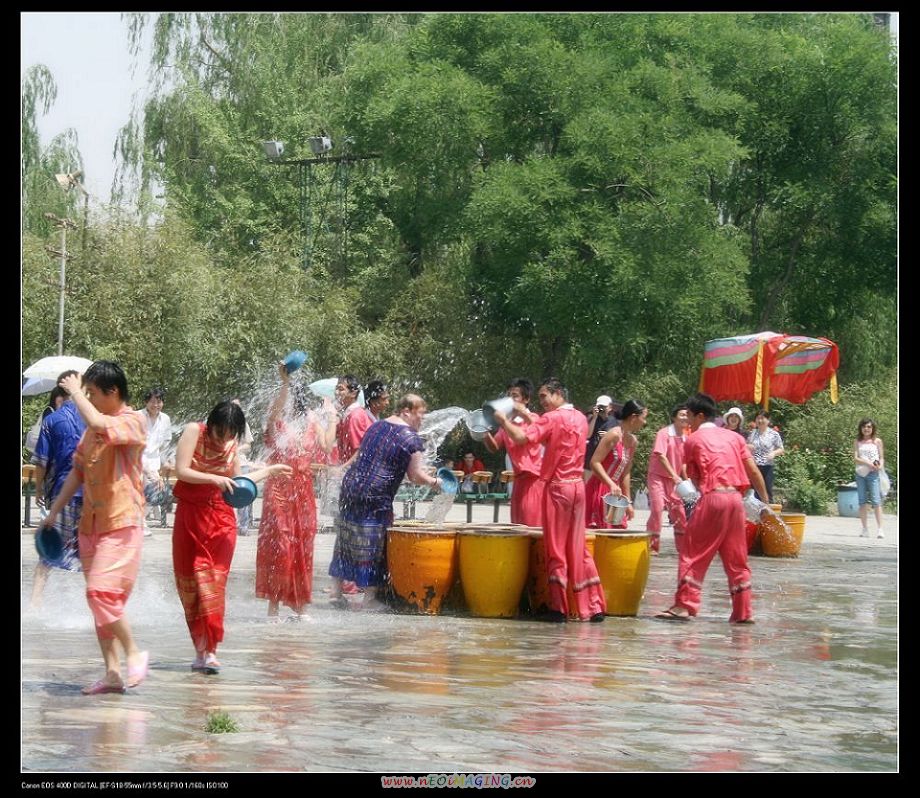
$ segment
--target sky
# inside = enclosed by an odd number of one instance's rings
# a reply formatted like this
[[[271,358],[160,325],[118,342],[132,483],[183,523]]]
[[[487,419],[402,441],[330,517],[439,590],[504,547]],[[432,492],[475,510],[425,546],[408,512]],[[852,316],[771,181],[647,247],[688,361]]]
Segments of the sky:
[[[58,88],[57,99],[47,115],[37,121],[43,146],[47,145],[54,136],[68,128],[74,128],[78,134],[79,148],[84,160],[84,184],[94,202],[107,202],[115,170],[113,151],[118,132],[130,119],[133,95],[144,86],[148,59],[144,58],[135,75],[131,74],[133,60],[128,49],[127,27],[118,13],[21,13],[21,77],[29,66],[40,63],[49,68]]]
[[[44,145],[68,127],[76,130],[85,168],[84,182],[93,202],[107,203],[115,170],[113,150],[119,129],[129,121],[134,94],[144,88],[148,59],[146,52],[133,76],[132,69],[133,62],[128,50],[127,28],[119,13],[94,13],[32,12],[21,14],[21,76],[29,66],[40,62],[49,68],[58,86],[58,97],[48,114],[39,118],[38,127]],[[899,27],[898,13],[892,13],[891,30],[897,40]]]

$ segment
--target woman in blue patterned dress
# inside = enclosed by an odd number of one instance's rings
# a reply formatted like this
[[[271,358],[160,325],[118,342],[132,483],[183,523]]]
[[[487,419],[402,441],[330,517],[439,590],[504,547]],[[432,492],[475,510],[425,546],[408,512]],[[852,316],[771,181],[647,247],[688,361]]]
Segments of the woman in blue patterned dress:
[[[362,610],[379,610],[384,606],[377,598],[377,588],[383,584],[386,576],[386,531],[393,521],[393,499],[404,477],[417,484],[437,487],[438,480],[425,469],[424,444],[417,431],[428,408],[423,399],[415,394],[407,394],[398,403],[395,414],[372,425],[363,438],[357,456],[342,480],[340,499],[341,523],[328,573],[335,579],[353,581],[365,590]],[[334,599],[339,606],[345,606],[345,598]]]

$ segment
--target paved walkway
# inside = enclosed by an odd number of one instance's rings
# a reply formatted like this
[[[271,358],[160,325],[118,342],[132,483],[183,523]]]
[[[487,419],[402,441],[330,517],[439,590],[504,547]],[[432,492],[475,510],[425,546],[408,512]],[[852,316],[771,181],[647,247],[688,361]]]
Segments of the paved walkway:
[[[30,530],[22,529],[22,767],[27,772],[180,774],[289,772],[310,773],[529,773],[572,772],[746,771],[895,771],[898,767],[897,518],[885,517],[886,539],[860,539],[857,519],[809,517],[799,559],[752,558],[757,625],[731,627],[724,573],[715,563],[706,581],[701,616],[689,624],[663,624],[650,616],[669,605],[676,581],[676,555],[666,529],[660,557],[654,559],[638,618],[608,618],[604,624],[545,625],[524,620],[495,620],[456,616],[367,615],[330,609],[325,592],[333,535],[316,538],[314,600],[309,622],[266,624],[266,603],[253,598],[256,536],[240,538],[231,575],[222,674],[211,678],[189,672],[191,647],[171,576],[170,530],[158,529],[146,540],[141,573],[128,610],[137,638],[151,653],[151,677],[126,695],[83,697],[78,689],[99,675],[100,660],[79,574],[53,573],[41,612],[25,612],[35,557]],[[206,716],[217,709],[229,713],[241,728],[237,734],[207,734]],[[474,520],[491,522],[491,505],[477,505]],[[465,520],[465,507],[456,504],[448,520]]]

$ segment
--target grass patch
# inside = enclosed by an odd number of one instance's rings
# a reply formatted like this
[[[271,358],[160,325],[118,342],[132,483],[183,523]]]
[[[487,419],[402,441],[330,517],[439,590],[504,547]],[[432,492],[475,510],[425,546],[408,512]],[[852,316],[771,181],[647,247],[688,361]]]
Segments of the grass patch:
[[[206,732],[215,734],[228,733],[234,733],[240,730],[239,726],[228,713],[219,710],[208,713],[207,720],[205,727]]]

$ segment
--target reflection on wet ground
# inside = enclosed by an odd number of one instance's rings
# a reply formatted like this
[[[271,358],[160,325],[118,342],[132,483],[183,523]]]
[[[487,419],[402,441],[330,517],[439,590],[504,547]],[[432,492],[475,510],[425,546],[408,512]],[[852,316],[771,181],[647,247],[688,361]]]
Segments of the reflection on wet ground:
[[[315,600],[309,622],[267,625],[264,603],[252,598],[255,538],[241,539],[231,579],[222,673],[214,678],[189,672],[191,648],[171,579],[168,533],[160,534],[145,547],[143,572],[129,607],[137,638],[152,654],[150,680],[126,695],[82,697],[79,688],[98,676],[99,658],[79,575],[54,573],[43,611],[24,614],[22,630],[22,767],[29,771],[149,772],[292,771],[444,772],[637,771],[886,771],[897,770],[897,549],[807,544],[798,560],[753,559],[757,624],[733,628],[723,573],[715,561],[707,580],[701,617],[688,625],[654,621],[651,614],[670,605],[677,563],[672,547],[654,560],[639,618],[608,618],[604,624],[545,625],[519,620],[373,615],[327,609],[322,591],[333,537],[317,537]],[[215,735],[204,732],[207,713],[219,708],[240,725],[240,733]],[[26,607],[34,558],[30,536],[23,535],[22,604]]]

